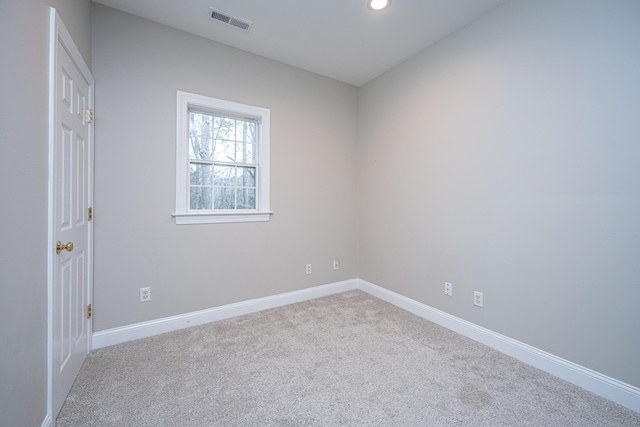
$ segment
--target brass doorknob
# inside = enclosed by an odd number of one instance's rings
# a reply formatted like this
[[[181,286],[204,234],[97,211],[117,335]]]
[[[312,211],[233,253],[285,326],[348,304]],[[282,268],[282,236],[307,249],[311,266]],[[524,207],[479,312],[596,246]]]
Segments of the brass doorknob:
[[[65,245],[63,245],[59,240],[56,245],[56,253],[59,254],[62,250],[66,250],[70,252],[72,251],[74,246],[72,242],[69,242]]]

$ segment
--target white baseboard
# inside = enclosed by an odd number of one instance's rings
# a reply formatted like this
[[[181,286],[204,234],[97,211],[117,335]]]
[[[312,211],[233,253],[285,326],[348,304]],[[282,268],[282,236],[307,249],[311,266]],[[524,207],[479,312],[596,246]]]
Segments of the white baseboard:
[[[349,280],[276,295],[183,314],[96,332],[92,335],[92,349],[97,349],[121,343],[199,325],[282,306],[356,289],[358,280]]]
[[[640,389],[620,381],[510,338],[416,301],[363,280],[357,279],[359,289],[425,319],[433,322],[495,349],[499,351],[598,395],[640,413]]]
[[[352,290],[359,289],[405,310],[463,335],[596,394],[635,411],[640,413],[640,389],[620,381],[482,327],[368,282],[360,279],[354,279],[345,281],[213,308],[97,332],[93,334],[93,350],[133,340],[238,316]]]

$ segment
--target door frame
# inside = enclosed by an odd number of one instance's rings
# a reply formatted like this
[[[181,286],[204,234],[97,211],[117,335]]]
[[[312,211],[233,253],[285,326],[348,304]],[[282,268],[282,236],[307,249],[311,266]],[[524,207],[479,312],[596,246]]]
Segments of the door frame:
[[[94,98],[94,82],[93,77],[81,54],[55,8],[51,7],[50,12],[49,69],[49,129],[48,152],[48,239],[47,294],[48,298],[47,309],[47,359],[48,382],[47,393],[47,418],[44,424],[54,425],[57,414],[53,414],[53,336],[55,264],[56,260],[54,239],[55,235],[54,189],[55,181],[54,171],[55,159],[55,146],[57,111],[56,93],[57,59],[59,44],[66,50],[78,69],[89,84],[88,107],[93,110]],[[94,126],[89,123],[87,148],[88,154],[87,186],[88,190],[87,201],[88,208],[93,206],[94,140]],[[87,287],[86,291],[87,299],[86,304],[90,304],[93,298],[93,221],[88,221],[87,254]],[[87,354],[92,349],[92,321],[87,318]]]

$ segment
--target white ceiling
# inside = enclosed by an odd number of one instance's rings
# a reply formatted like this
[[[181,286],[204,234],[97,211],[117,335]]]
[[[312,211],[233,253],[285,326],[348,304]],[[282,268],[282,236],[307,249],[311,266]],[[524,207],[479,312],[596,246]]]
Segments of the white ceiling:
[[[390,8],[383,12],[373,13],[366,7],[366,0],[111,0],[92,0],[99,3],[228,45],[354,85],[360,86],[509,0],[393,0]],[[254,23],[248,33],[210,18],[210,8],[214,8]]]

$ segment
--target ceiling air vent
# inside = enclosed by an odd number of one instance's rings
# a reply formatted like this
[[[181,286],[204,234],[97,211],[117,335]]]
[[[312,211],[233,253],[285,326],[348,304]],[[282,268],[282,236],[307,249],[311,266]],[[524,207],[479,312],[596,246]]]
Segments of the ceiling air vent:
[[[250,21],[235,17],[222,11],[211,8],[211,18],[221,22],[228,25],[238,28],[244,31],[249,31],[253,23]]]

